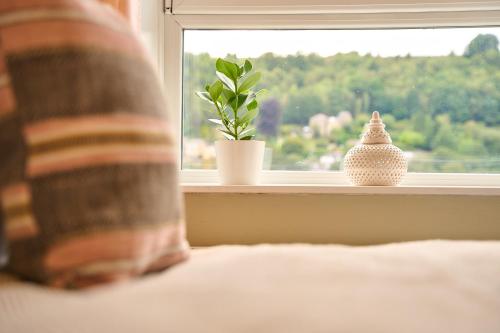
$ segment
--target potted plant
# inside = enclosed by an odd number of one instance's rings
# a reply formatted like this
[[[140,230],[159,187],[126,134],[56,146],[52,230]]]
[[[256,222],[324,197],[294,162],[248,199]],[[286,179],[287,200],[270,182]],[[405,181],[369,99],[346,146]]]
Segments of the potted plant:
[[[265,142],[254,140],[256,132],[251,123],[259,113],[257,97],[262,91],[253,91],[261,76],[260,72],[253,72],[251,62],[247,60],[241,65],[218,58],[216,62],[216,72],[217,80],[210,85],[205,85],[205,91],[197,92],[198,96],[212,105],[212,110],[218,117],[207,120],[220,126],[218,129],[226,139],[215,141],[216,157],[217,165],[222,183],[228,185],[252,185],[258,183],[263,161]]]

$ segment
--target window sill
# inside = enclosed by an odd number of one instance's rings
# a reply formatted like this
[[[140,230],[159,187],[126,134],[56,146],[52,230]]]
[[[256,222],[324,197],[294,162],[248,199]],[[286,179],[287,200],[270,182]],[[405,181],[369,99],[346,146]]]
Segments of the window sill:
[[[233,186],[213,184],[182,184],[183,193],[220,193],[275,194],[335,194],[358,195],[462,195],[469,195],[500,196],[500,187],[489,187],[435,186],[368,186],[323,185],[287,185],[283,184],[275,185],[267,185],[245,186],[233,185]]]
[[[496,174],[437,174],[409,173],[404,179],[400,186],[351,186],[342,172],[310,172],[278,171],[264,171],[261,178],[261,184],[253,186],[243,186],[237,185],[231,186],[218,184],[217,172],[213,170],[208,171],[194,170],[182,170],[181,175],[181,185],[184,193],[239,193],[268,194],[336,194],[359,195],[469,195],[500,196],[500,175]]]
[[[228,186],[219,184],[218,176],[216,170],[182,170],[181,175],[181,182],[184,193],[259,193],[282,194],[395,194],[418,195],[477,195],[500,196],[500,174],[445,174],[409,173],[404,179],[400,186],[351,186],[342,172],[316,172],[294,171],[263,171],[261,179],[261,184],[253,186],[237,185]]]

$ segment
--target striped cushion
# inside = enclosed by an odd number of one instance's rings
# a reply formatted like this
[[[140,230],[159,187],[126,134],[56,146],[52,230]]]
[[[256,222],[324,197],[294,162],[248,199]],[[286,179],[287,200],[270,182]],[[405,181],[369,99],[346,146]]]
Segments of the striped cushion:
[[[3,224],[2,220],[2,216],[0,213],[0,268],[1,268],[6,264],[7,260],[7,252],[6,245],[7,245],[5,240]]]
[[[122,17],[111,9],[94,0],[16,0],[0,2],[0,217],[9,245],[10,258],[7,269],[19,276],[58,287],[84,287],[98,283],[119,280],[151,271],[161,270],[186,258],[188,246],[185,239],[181,197],[178,186],[174,138],[156,75],[144,50]]]

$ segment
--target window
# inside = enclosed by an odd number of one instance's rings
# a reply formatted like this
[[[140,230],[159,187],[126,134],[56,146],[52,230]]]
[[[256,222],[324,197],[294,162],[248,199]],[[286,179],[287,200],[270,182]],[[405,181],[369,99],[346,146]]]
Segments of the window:
[[[141,3],[143,39],[147,42],[165,87],[168,107],[172,114],[182,152],[178,157],[182,164],[181,181],[202,190],[218,182],[211,145],[217,134],[207,121],[207,106],[196,100],[194,92],[213,79],[213,67],[209,59],[230,54],[234,58],[253,58],[264,75],[261,85],[267,85],[269,92],[262,100],[267,105],[265,112],[278,115],[278,126],[272,120],[260,123],[270,131],[262,137],[267,141],[266,169],[261,178],[262,184],[295,186],[297,191],[306,184],[326,185],[324,191],[350,191],[347,187],[330,185],[347,185],[348,181],[340,170],[342,155],[359,137],[363,120],[362,112],[380,110],[396,144],[408,152],[411,159],[410,172],[403,180],[401,191],[418,192],[413,186],[422,186],[431,193],[436,193],[435,186],[458,186],[459,193],[470,194],[470,186],[477,187],[476,194],[497,193],[500,185],[498,112],[498,68],[492,52],[464,57],[465,48],[478,34],[499,36],[500,8],[498,1],[432,0],[423,4],[408,0],[384,1],[355,0],[349,1],[313,0],[309,1],[289,0],[265,0],[252,1],[240,0],[153,0]],[[290,120],[289,110],[305,110],[303,98],[312,98],[305,105],[314,107],[328,118],[331,132],[326,136],[302,119]],[[250,45],[258,45],[252,53],[241,47],[237,39],[222,43],[217,40],[236,34],[235,30],[244,35]],[[371,57],[374,64],[359,71],[347,60],[357,52],[358,61],[362,62]],[[443,128],[437,139],[429,140],[419,129],[434,128],[442,124]],[[315,75],[330,76],[323,91],[316,91]],[[422,61],[427,56],[426,71],[411,70],[410,62]],[[445,58],[455,61],[445,71],[439,68]],[[382,53],[381,43],[392,45],[393,53]],[[307,65],[314,69],[300,78],[301,66]],[[267,53],[272,53],[277,64],[266,64]],[[439,89],[429,84],[433,77],[441,79]],[[412,126],[417,115],[434,112]],[[324,37],[324,43],[314,46],[314,35]],[[489,120],[478,114],[478,110],[489,110]],[[346,43],[346,34],[355,39],[364,43]],[[346,118],[350,124],[338,129],[339,120]],[[339,75],[350,77],[351,86],[340,80]],[[209,40],[220,49],[216,52],[205,43]],[[274,73],[289,79],[281,85]],[[401,75],[396,65],[400,66],[404,80],[390,80]],[[342,57],[348,65],[337,71]],[[450,110],[455,108],[460,111],[452,119]],[[345,76],[349,68],[359,76]],[[409,118],[404,113],[407,106],[412,106]],[[268,111],[274,105],[279,107],[280,112]],[[435,94],[431,102],[421,97]],[[471,112],[473,106],[473,121],[466,118]],[[361,36],[370,33],[373,41]],[[287,186],[280,186],[279,191],[288,191]],[[465,67],[456,64],[461,61],[469,64]],[[254,191],[272,191],[266,187]],[[355,79],[361,84],[354,90]],[[329,89],[338,85],[345,89]],[[449,79],[458,76],[464,81]],[[353,188],[353,193],[359,193],[359,188]],[[443,188],[444,193],[456,193]],[[320,116],[320,123],[328,123]],[[442,102],[434,103],[439,96]],[[420,84],[412,87],[412,81]]]
[[[269,92],[261,98],[261,110],[257,120],[258,138],[267,141],[265,168],[273,170],[336,171],[341,170],[344,153],[356,143],[371,112],[378,110],[381,114],[394,143],[405,151],[409,159],[409,172],[452,173],[500,173],[500,54],[498,46],[500,27],[444,27],[440,28],[384,29],[266,30],[184,30],[183,78],[182,169],[215,169],[214,141],[220,137],[215,128],[207,119],[213,117],[207,105],[195,96],[195,92],[214,80],[214,63],[217,56],[237,60],[251,58],[256,69],[263,73],[261,86]]]

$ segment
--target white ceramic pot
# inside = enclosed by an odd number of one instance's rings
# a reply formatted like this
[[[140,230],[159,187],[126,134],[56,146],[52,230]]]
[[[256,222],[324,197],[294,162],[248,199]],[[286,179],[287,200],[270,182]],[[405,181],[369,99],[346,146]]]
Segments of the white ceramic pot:
[[[254,185],[258,183],[262,169],[265,145],[265,141],[245,140],[220,140],[215,142],[216,158],[221,183],[225,185]]]

